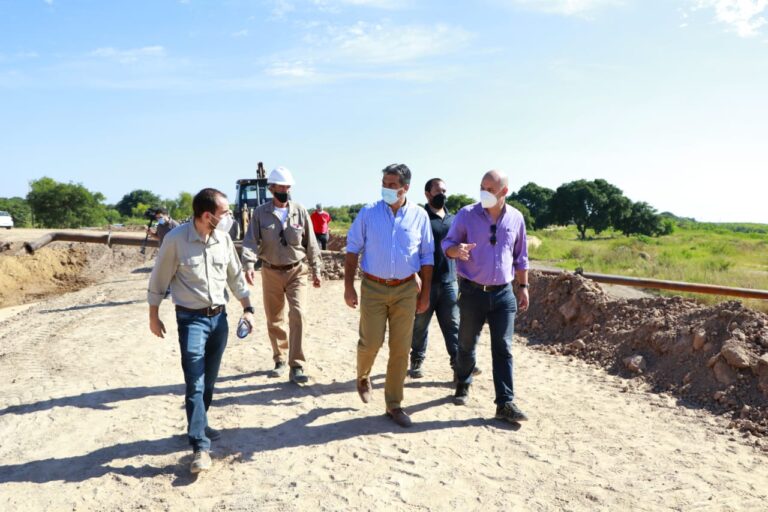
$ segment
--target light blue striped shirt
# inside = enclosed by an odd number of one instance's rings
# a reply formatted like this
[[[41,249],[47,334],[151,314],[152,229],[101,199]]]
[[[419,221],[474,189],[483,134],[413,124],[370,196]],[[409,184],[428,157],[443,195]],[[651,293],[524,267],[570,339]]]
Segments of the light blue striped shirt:
[[[358,254],[362,253],[361,265],[362,271],[384,279],[403,279],[419,271],[421,266],[433,265],[434,242],[429,218],[425,210],[411,201],[407,201],[394,215],[389,205],[381,200],[375,203],[363,207],[355,219],[347,235],[347,252]]]

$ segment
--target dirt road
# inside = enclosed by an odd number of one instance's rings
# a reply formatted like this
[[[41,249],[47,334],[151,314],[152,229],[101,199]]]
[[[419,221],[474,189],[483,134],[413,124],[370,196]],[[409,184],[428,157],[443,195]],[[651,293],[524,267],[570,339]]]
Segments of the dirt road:
[[[230,341],[211,415],[212,425],[222,430],[223,439],[214,445],[214,469],[196,480],[188,476],[189,453],[185,438],[182,379],[171,304],[164,303],[160,310],[171,336],[163,341],[153,337],[147,327],[146,285],[149,265],[112,273],[103,282],[8,313],[0,325],[0,510],[547,510],[764,510],[768,494],[768,457],[745,442],[719,418],[702,411],[677,406],[673,398],[647,393],[584,363],[530,349],[518,338],[515,349],[517,395],[531,420],[517,429],[495,421],[487,334],[479,347],[479,365],[486,370],[477,380],[468,407],[452,406],[449,368],[436,325],[432,327],[425,379],[407,382],[405,405],[416,425],[403,431],[384,418],[382,389],[387,350],[381,353],[374,372],[374,400],[366,406],[359,401],[353,382],[358,312],[343,306],[341,281],[326,282],[321,290],[311,290],[306,346],[312,385],[301,387],[265,376],[272,364],[263,324],[245,342],[233,336],[238,306],[230,303]],[[261,295],[257,286],[256,308],[261,309]]]

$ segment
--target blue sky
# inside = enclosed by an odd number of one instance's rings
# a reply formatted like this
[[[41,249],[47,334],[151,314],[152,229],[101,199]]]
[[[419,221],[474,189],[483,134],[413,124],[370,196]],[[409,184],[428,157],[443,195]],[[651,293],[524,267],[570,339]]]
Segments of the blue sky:
[[[132,189],[150,189],[166,198],[212,185],[233,196],[235,179],[254,175],[257,162],[290,167],[297,180],[293,196],[305,205],[368,202],[379,198],[380,170],[391,162],[406,162],[414,173],[412,196],[421,201],[424,181],[437,175],[446,179],[449,193],[461,192],[477,197],[481,175],[493,167],[508,172],[512,190],[530,181],[552,188],[576,179],[606,178],[633,200],[648,202],[658,209],[707,221],[767,222],[768,148],[768,0],[234,0],[217,2],[197,0],[0,0],[0,196],[27,195],[29,181],[43,176],[80,183],[115,202]]]

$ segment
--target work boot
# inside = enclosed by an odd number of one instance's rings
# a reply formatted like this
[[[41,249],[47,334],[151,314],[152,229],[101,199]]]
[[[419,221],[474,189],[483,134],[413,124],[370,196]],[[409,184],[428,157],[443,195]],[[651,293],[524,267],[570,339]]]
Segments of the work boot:
[[[455,405],[466,405],[468,400],[470,384],[459,382],[457,384],[455,393],[453,401]]]
[[[496,416],[494,418],[512,423],[516,423],[528,420],[526,415],[512,402],[509,402],[497,407]]]
[[[287,367],[286,363],[283,361],[276,361],[274,369],[269,372],[269,377],[274,378],[280,377],[285,374]]]
[[[304,372],[302,366],[294,366],[296,367],[291,367],[289,376],[289,380],[297,384],[302,384],[308,382],[308,376]]]
[[[415,379],[422,378],[423,376],[422,363],[424,362],[417,360],[411,362],[410,368],[408,373],[410,377]]]
[[[209,452],[206,450],[195,450],[194,452],[192,461],[190,467],[190,473],[195,474],[209,470],[211,467],[212,463]]]

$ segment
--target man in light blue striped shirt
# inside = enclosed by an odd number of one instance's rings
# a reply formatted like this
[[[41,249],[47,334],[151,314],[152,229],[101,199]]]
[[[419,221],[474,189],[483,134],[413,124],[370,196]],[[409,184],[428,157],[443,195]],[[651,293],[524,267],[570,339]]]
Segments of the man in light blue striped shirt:
[[[360,265],[363,275],[360,306],[361,313],[357,354],[357,390],[364,403],[369,402],[372,388],[370,374],[377,354],[384,341],[385,329],[389,325],[389,356],[385,386],[386,415],[402,427],[411,426],[411,420],[402,408],[403,386],[407,370],[415,314],[424,312],[428,308],[433,264],[434,243],[429,218],[424,209],[406,199],[412,172],[403,164],[392,164],[382,171],[382,200],[364,207],[355,219],[347,235],[347,251],[345,263],[345,303],[354,309],[358,304],[358,297],[353,283],[361,253]]]

